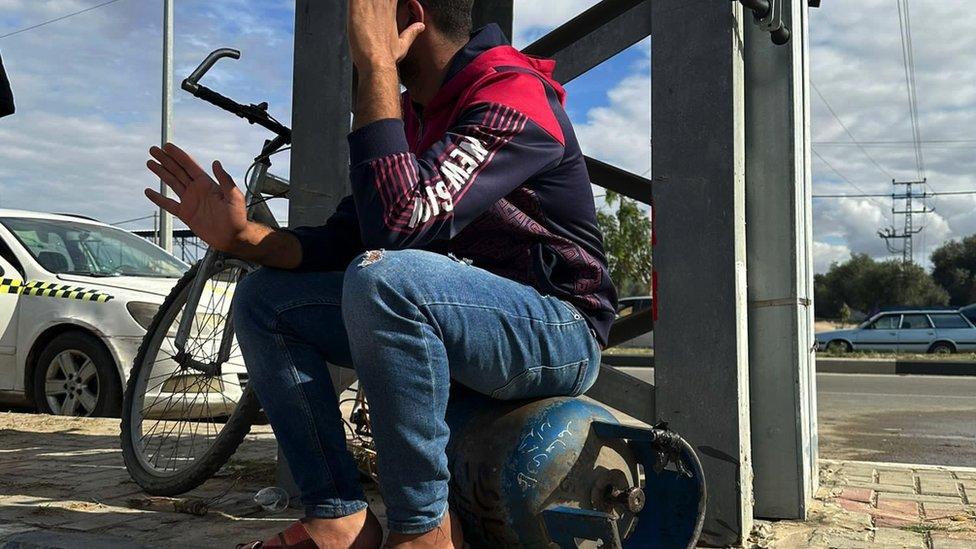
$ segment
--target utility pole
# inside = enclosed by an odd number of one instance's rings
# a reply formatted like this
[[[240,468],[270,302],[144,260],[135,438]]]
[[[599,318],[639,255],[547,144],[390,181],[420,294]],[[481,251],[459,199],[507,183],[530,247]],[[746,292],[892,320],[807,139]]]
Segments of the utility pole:
[[[163,60],[162,97],[161,146],[171,140],[171,126],[173,95],[173,52],[174,34],[173,27],[174,9],[173,0],[164,0],[163,29]],[[159,230],[157,239],[158,245],[168,252],[173,253],[173,224],[172,215],[160,208],[159,217]],[[170,189],[160,180],[160,191],[163,196],[170,196]]]
[[[914,236],[924,230],[924,225],[917,228],[914,225],[914,215],[923,215],[934,212],[933,208],[929,208],[923,203],[921,209],[914,209],[914,199],[926,200],[930,195],[924,191],[916,193],[913,186],[927,184],[927,178],[920,181],[891,181],[895,187],[904,186],[906,190],[900,194],[896,193],[892,194],[892,215],[904,215],[904,225],[900,234],[893,226],[879,231],[878,234],[885,242],[890,253],[902,253],[903,266],[907,266],[914,262],[913,244]],[[898,201],[902,201],[903,210],[897,210]],[[899,240],[903,243],[899,246],[894,242]]]

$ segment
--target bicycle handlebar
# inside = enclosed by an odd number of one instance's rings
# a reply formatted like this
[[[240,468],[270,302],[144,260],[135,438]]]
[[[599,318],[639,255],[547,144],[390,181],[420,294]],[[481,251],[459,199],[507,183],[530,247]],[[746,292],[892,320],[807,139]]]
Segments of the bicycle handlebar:
[[[240,59],[242,52],[229,48],[221,48],[210,53],[198,67],[181,83],[181,88],[195,96],[254,124],[260,125],[279,136],[279,140],[286,144],[291,143],[291,130],[273,119],[267,112],[267,103],[243,105],[205,86],[199,84],[199,80],[222,58]]]
[[[182,89],[194,94],[199,86],[198,82],[220,59],[228,57],[236,60],[241,58],[241,51],[229,48],[222,48],[216,50],[209,54],[199,66],[182,82]]]

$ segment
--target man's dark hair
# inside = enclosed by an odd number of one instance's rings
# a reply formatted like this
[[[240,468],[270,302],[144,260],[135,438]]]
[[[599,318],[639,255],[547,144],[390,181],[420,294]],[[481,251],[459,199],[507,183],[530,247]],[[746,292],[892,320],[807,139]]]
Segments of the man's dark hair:
[[[472,31],[472,13],[474,0],[420,0],[420,2],[429,13],[436,27],[450,39],[460,41],[467,41]]]

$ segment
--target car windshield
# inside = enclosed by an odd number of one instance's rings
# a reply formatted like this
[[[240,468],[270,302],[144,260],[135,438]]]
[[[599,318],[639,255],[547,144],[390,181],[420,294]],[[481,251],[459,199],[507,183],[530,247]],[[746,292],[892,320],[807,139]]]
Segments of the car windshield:
[[[180,277],[187,269],[187,265],[140,237],[120,229],[80,222],[31,218],[1,218],[0,222],[17,237],[42,267],[55,274],[71,274],[100,277],[117,276],[159,277],[172,278]]]

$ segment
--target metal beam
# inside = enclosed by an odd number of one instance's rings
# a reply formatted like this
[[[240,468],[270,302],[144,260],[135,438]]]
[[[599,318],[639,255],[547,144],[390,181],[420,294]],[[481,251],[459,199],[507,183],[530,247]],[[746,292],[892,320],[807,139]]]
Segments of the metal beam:
[[[651,0],[604,0],[548,34],[523,50],[527,54],[556,59],[555,79],[562,83],[567,83],[633,45],[651,34]]]
[[[806,0],[784,0],[784,22],[794,33],[790,44],[775,47],[765,31],[750,23],[745,32],[746,124],[746,211],[748,276],[751,421],[756,516],[775,519],[805,519],[817,485],[816,402],[813,348],[811,179],[808,171],[809,149],[809,115],[806,108],[807,70]]]
[[[613,326],[609,335],[608,347],[613,347],[652,331],[654,326],[653,321],[653,311],[649,309],[636,313],[632,314],[616,321]]]
[[[473,24],[475,29],[480,28],[490,23],[495,23],[499,25],[511,41],[513,32],[513,21],[514,17],[513,0],[476,0],[474,4],[472,16]]]
[[[647,424],[655,424],[655,386],[607,365],[601,365],[601,370],[596,382],[586,395],[619,411]]]
[[[669,421],[672,427],[698,449],[708,483],[709,503],[701,543],[711,546],[739,546],[745,541],[752,527],[752,476],[749,413],[746,284],[742,8],[738,2],[707,0],[685,0],[681,2],[653,2],[652,104],[653,166],[656,243],[654,254],[658,285],[658,316],[655,325],[655,372],[657,420]]]
[[[652,199],[652,182],[648,179],[587,156],[586,163],[591,182],[594,184],[649,205]]]

